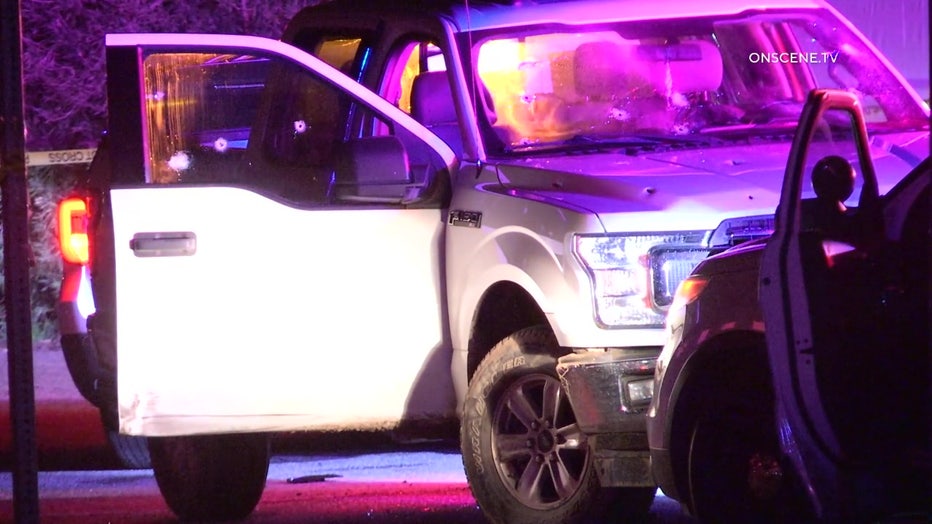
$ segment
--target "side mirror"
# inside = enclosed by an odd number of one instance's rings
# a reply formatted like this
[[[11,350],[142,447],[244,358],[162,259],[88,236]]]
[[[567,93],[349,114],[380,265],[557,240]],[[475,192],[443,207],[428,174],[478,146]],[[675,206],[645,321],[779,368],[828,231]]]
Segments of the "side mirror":
[[[843,208],[844,202],[852,195],[855,185],[856,175],[853,167],[847,159],[836,155],[830,155],[819,160],[812,170],[811,181],[814,192],[819,199],[828,202],[837,203]]]
[[[845,202],[853,193],[857,176],[853,166],[846,158],[836,155],[830,155],[820,159],[814,166],[811,173],[811,185],[816,195],[816,199],[803,199],[801,203],[801,228],[807,230],[816,230],[829,235],[850,239],[853,226],[850,218],[845,217],[847,209]]]
[[[332,196],[336,201],[369,203],[406,203],[418,198],[422,188],[414,182],[407,153],[401,141],[396,136],[376,136],[349,140],[341,146],[337,154],[332,191]]]

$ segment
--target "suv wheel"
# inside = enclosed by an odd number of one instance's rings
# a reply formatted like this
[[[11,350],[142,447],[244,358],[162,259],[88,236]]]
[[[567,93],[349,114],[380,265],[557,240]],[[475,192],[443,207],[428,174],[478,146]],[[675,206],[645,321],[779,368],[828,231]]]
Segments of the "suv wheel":
[[[258,503],[265,486],[270,458],[269,436],[262,434],[235,434],[231,435],[215,435],[149,438],[149,448],[156,480],[163,497],[172,511],[182,520],[201,521],[218,521],[242,519],[251,513]]]
[[[773,401],[747,391],[726,396],[710,394],[708,403],[696,419],[692,429],[688,460],[688,475],[690,504],[693,515],[704,522],[737,523],[751,522],[770,523],[808,522],[811,517],[806,509],[805,500],[788,459],[782,454],[777,436],[772,409],[765,408]]]
[[[461,433],[462,455],[471,490],[489,520],[496,523],[558,523],[579,521],[592,513],[601,499],[611,494],[610,507],[614,512],[646,512],[652,501],[655,489],[601,490],[586,437],[579,429],[572,409],[555,370],[557,357],[564,353],[549,329],[539,326],[518,331],[495,346],[478,367],[467,391]],[[641,506],[636,509],[626,504],[636,502]]]

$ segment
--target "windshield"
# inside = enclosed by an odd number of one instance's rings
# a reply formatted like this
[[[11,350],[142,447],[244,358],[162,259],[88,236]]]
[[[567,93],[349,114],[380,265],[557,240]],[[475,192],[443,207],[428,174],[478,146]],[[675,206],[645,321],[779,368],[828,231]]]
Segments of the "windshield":
[[[476,72],[487,95],[490,132],[486,140],[506,151],[605,141],[670,140],[780,132],[786,134],[794,129],[808,92],[815,88],[842,88],[859,94],[871,132],[927,128],[927,111],[863,43],[829,13],[821,10],[783,11],[714,18],[627,22],[586,28],[551,25],[520,30],[508,28],[474,36]]]

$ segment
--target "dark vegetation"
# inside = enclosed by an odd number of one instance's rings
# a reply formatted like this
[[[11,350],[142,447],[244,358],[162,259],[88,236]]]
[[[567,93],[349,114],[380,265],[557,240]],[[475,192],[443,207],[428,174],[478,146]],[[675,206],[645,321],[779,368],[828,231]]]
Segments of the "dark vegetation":
[[[26,149],[30,152],[94,147],[106,124],[104,35],[108,33],[145,32],[228,33],[278,37],[290,17],[300,8],[321,0],[21,0],[23,31],[24,102],[27,133]],[[61,276],[61,264],[55,234],[56,204],[74,188],[87,165],[32,166],[28,170],[31,211],[30,228],[32,255],[31,274],[34,341],[57,340],[55,309]],[[6,330],[2,270],[0,265],[0,347],[6,344]]]

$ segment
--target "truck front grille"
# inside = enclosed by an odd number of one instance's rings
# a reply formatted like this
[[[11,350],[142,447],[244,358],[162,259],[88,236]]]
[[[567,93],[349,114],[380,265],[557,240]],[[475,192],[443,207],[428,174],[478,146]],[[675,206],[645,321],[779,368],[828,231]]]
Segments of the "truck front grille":
[[[704,259],[710,254],[711,250],[704,247],[692,245],[680,246],[672,245],[663,245],[652,248],[649,252],[649,270],[651,285],[651,296],[652,306],[656,309],[662,310],[668,307],[672,302],[679,283],[689,275],[700,261]]]

